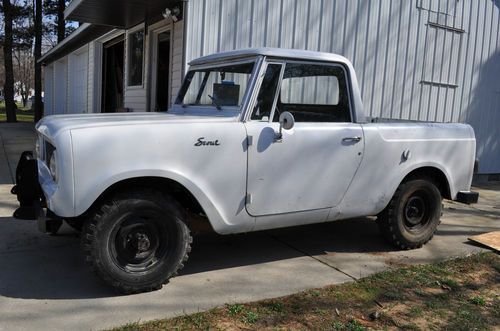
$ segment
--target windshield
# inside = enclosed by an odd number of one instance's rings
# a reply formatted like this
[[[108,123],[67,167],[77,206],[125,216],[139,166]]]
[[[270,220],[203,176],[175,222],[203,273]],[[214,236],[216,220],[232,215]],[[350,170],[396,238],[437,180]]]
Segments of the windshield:
[[[235,64],[196,70],[192,70],[188,72],[175,104],[186,106],[212,106],[217,109],[221,110],[227,107],[241,107],[255,64],[256,63],[252,62],[251,63]]]

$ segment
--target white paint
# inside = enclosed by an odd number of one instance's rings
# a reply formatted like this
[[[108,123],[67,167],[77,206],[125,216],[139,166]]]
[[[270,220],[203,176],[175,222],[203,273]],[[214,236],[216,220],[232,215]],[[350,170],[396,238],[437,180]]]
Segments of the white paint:
[[[144,113],[50,116],[43,119],[37,126],[38,131],[57,148],[58,183],[53,181],[41,165],[39,173],[49,208],[59,216],[68,217],[81,215],[108,187],[122,180],[139,177],[159,177],[171,179],[186,187],[200,203],[215,230],[220,233],[233,233],[334,220],[360,216],[375,215],[385,208],[403,178],[412,171],[421,167],[433,167],[442,171],[448,180],[452,199],[461,191],[470,190],[475,149],[474,133],[470,126],[461,124],[395,123],[297,123],[293,129],[285,133],[281,143],[273,143],[271,139],[278,126],[274,123],[249,121],[249,111],[253,106],[262,75],[258,74],[250,79],[249,93],[240,112],[228,110],[218,111],[213,107],[175,106],[170,113]],[[254,57],[257,64],[256,73],[263,73],[262,57],[267,56],[279,59],[283,53],[288,58],[334,62],[347,68],[352,86],[351,105],[355,106],[356,118],[363,118],[363,106],[359,97],[355,73],[349,61],[342,57],[321,53],[264,49],[247,51],[246,57]],[[231,57],[245,57],[245,51],[240,51],[202,59],[196,62],[208,66],[210,62],[232,62]],[[200,137],[221,142],[218,146],[195,146]],[[343,137],[361,136],[359,143],[342,144]],[[402,161],[402,154],[409,150],[413,157]],[[254,144],[247,146],[248,135],[252,135]],[[252,204],[247,204],[248,194],[252,195]],[[106,142],[96,147],[96,142]]]

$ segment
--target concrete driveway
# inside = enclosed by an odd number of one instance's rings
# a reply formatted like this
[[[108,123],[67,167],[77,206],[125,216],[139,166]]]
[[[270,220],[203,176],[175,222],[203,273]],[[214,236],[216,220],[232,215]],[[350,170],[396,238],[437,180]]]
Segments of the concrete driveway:
[[[184,271],[160,291],[130,296],[117,296],[90,273],[81,260],[78,234],[64,226],[59,235],[51,237],[37,232],[35,222],[14,220],[11,216],[16,206],[16,198],[9,193],[18,156],[22,150],[33,149],[34,135],[32,125],[19,124],[13,125],[0,123],[0,261],[2,265],[0,273],[0,330],[57,329],[83,330],[107,328],[129,322],[149,320],[195,312],[227,303],[251,301],[290,294],[301,290],[350,281],[383,270],[404,264],[425,263],[480,251],[479,247],[471,245],[467,240],[468,236],[500,229],[500,184],[491,184],[476,188],[481,194],[480,204],[470,207],[447,202],[442,224],[434,239],[423,248],[411,251],[396,251],[382,240],[372,219],[364,218],[333,223],[283,229],[241,235],[225,236],[207,234],[196,237],[190,259]]]

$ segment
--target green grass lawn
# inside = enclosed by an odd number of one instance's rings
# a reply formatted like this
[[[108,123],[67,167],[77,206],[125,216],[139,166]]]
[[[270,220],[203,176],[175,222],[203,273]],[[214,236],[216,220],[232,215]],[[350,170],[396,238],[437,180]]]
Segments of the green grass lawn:
[[[142,323],[130,324],[113,330],[119,331],[138,330],[332,330],[481,330],[497,330],[500,323],[500,257],[493,253],[484,253],[435,264],[403,267],[373,275],[352,283],[337,285],[311,290],[280,298],[244,304],[233,304],[203,312],[174,318]]]
[[[16,103],[18,108],[16,112],[16,117],[18,122],[33,122],[34,120],[34,115],[33,111],[29,108],[24,108],[21,103]],[[0,102],[0,122],[6,122],[5,102]]]

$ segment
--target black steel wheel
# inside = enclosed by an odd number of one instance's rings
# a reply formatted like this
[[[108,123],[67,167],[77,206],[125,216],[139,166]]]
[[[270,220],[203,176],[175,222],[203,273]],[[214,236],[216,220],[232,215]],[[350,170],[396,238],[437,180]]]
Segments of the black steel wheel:
[[[430,240],[433,236],[439,223],[442,212],[442,198],[440,192],[434,183],[428,179],[418,179],[405,182],[400,185],[389,204],[382,213],[378,215],[377,222],[382,233],[387,240],[392,244],[402,249],[410,249],[419,248]]]
[[[166,258],[171,251],[169,248],[169,243],[174,241],[172,234],[162,216],[146,211],[126,214],[114,227],[111,234],[111,239],[108,243],[112,258],[114,263],[123,270],[129,272],[139,272],[146,271],[152,268],[161,261]]]
[[[140,190],[119,194],[102,206],[92,219],[86,222],[82,231],[82,245],[88,263],[101,279],[122,293],[132,293],[145,292],[158,289],[179,271],[183,266],[188,257],[192,240],[189,229],[185,222],[185,214],[182,208],[174,199],[159,192],[150,190]]]

